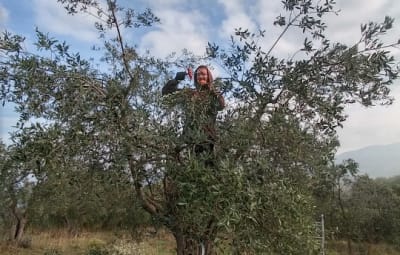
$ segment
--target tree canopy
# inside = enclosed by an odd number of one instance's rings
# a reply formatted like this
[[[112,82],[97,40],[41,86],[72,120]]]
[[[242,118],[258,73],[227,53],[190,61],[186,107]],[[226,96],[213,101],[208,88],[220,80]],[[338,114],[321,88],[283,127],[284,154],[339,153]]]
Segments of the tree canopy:
[[[6,32],[0,37],[1,66],[0,71],[0,99],[5,103],[13,102],[20,117],[17,125],[19,129],[13,135],[13,146],[24,155],[13,162],[33,165],[16,167],[34,175],[43,189],[37,192],[56,190],[68,191],[67,187],[74,178],[82,178],[87,187],[77,190],[82,194],[99,192],[95,189],[86,189],[105,176],[120,185],[130,184],[137,199],[148,213],[172,232],[176,239],[178,254],[213,254],[215,242],[228,243],[233,252],[269,252],[273,254],[308,254],[316,248],[314,237],[315,202],[313,194],[327,172],[332,170],[333,158],[337,145],[336,128],[341,126],[346,117],[343,107],[356,102],[369,107],[377,103],[391,104],[390,86],[398,75],[398,65],[388,48],[398,44],[383,44],[380,38],[392,28],[393,19],[387,16],[381,24],[371,22],[361,26],[361,38],[351,46],[329,40],[324,33],[326,26],[322,18],[327,14],[335,11],[333,1],[283,1],[283,13],[279,15],[273,25],[281,27],[283,35],[288,29],[299,29],[306,37],[300,56],[285,59],[273,56],[273,50],[281,37],[268,50],[257,39],[265,36],[265,31],[255,32],[237,28],[227,47],[210,42],[207,48],[208,56],[201,58],[188,54],[185,63],[195,65],[205,61],[221,64],[226,72],[226,78],[216,80],[216,84],[227,99],[229,107],[219,115],[217,123],[218,139],[215,150],[216,163],[212,168],[204,163],[204,159],[184,150],[177,160],[175,147],[185,145],[180,136],[185,113],[181,107],[169,104],[175,97],[161,98],[161,87],[169,77],[170,70],[176,68],[176,63],[139,54],[136,48],[126,43],[120,29],[151,25],[159,20],[149,9],[141,13],[129,8],[122,8],[114,1],[107,1],[107,8],[103,9],[96,1],[59,0],[71,14],[95,8],[102,21],[95,24],[103,42],[104,64],[109,67],[107,71],[101,70],[77,53],[70,52],[68,44],[37,30],[37,53],[26,52],[22,45],[24,37]],[[27,124],[34,119],[43,119],[46,123]],[[202,107],[187,100],[185,107]],[[77,206],[75,197],[70,197],[70,206]]]

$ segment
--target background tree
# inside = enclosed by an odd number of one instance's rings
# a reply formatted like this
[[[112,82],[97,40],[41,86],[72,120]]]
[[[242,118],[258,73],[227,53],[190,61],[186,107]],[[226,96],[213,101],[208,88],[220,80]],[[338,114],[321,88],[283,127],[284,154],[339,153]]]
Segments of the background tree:
[[[398,231],[400,221],[398,216],[400,215],[398,212],[400,208],[399,206],[400,186],[400,180],[399,176],[395,176],[390,178],[384,179],[375,179],[374,182],[378,187],[386,193],[385,201],[389,201],[391,209],[384,214],[384,220],[387,220],[384,226],[389,226],[388,231],[385,230],[385,235],[384,237],[387,242],[395,244],[398,248],[400,243],[399,236],[396,232]],[[384,202],[385,206],[388,203]]]
[[[30,177],[36,167],[36,162],[26,158],[25,155],[19,152],[17,147],[7,147],[1,142],[1,156],[2,161],[0,171],[0,177],[1,181],[0,190],[1,188],[2,212],[1,214],[2,218],[3,226],[9,230],[9,239],[13,242],[18,243],[22,241],[26,225],[29,217],[28,213],[28,209],[31,204],[33,181]]]
[[[317,179],[317,187],[314,191],[319,214],[325,214],[325,219],[327,232],[332,236],[332,239],[337,238],[347,240],[347,247],[349,254],[353,254],[353,250],[352,240],[355,240],[354,230],[356,226],[354,224],[354,216],[353,212],[349,206],[348,202],[351,196],[350,190],[358,175],[358,164],[351,159],[336,165],[332,165],[326,170],[324,175]]]
[[[323,178],[319,178],[315,192],[316,204],[318,208],[318,212],[325,215],[325,227],[328,234],[328,238],[341,240],[346,239],[348,254],[355,254],[356,249],[353,244],[361,244],[360,248],[369,254],[371,253],[371,244],[383,242],[397,244],[397,232],[399,203],[397,194],[390,186],[384,185],[381,180],[372,180],[367,176],[358,174],[358,166],[354,161],[349,160],[340,164],[332,166],[332,169]]]
[[[398,228],[399,220],[398,214],[399,210],[399,197],[395,195],[393,191],[371,179],[365,176],[360,176],[352,186],[350,191],[351,197],[347,202],[349,205],[349,210],[354,215],[352,220],[354,225],[353,231],[355,232],[355,237],[364,242],[371,244],[386,240],[391,243],[394,242],[399,234]]]
[[[178,254],[213,254],[217,240],[231,243],[232,252],[306,254],[315,249],[313,239],[313,211],[312,184],[329,169],[337,144],[335,130],[345,120],[344,105],[357,102],[369,106],[378,103],[391,104],[388,86],[397,78],[398,70],[388,48],[380,39],[392,26],[393,20],[387,17],[381,24],[369,23],[361,27],[361,39],[353,45],[349,46],[329,41],[324,34],[326,26],[322,20],[325,15],[334,11],[333,1],[283,1],[284,14],[279,15],[274,25],[282,27],[282,33],[268,50],[259,43],[265,32],[253,33],[239,28],[232,39],[231,47],[223,49],[211,42],[207,50],[210,60],[219,63],[225,68],[228,78],[219,80],[217,85],[225,94],[231,107],[220,116],[217,129],[219,137],[215,153],[216,161],[213,167],[206,166],[203,159],[184,150],[177,156],[175,148],[185,145],[180,136],[185,113],[181,106],[169,102],[180,98],[169,97],[161,99],[160,90],[174,65],[140,54],[124,40],[121,29],[149,25],[159,20],[148,10],[142,13],[119,7],[115,1],[107,1],[107,9],[102,9],[96,1],[75,1],[61,0],[69,13],[95,10],[100,20],[96,25],[104,44],[104,64],[109,67],[108,71],[96,70],[91,63],[70,52],[66,44],[37,31],[39,56],[25,51],[21,45],[23,38],[5,32],[0,39],[1,53],[4,57],[0,74],[2,100],[15,103],[21,118],[21,133],[26,132],[25,122],[33,118],[45,118],[48,122],[47,127],[33,126],[33,130],[44,129],[45,134],[57,130],[53,140],[45,139],[47,143],[54,141],[56,146],[49,144],[41,149],[49,150],[47,156],[62,150],[58,157],[47,157],[39,150],[29,154],[29,159],[39,159],[41,171],[49,172],[57,166],[62,166],[62,173],[67,170],[87,171],[98,170],[128,177],[118,181],[130,181],[144,209],[172,232],[176,240]],[[284,34],[291,28],[299,28],[306,39],[296,58],[280,59],[272,55],[273,50]],[[200,107],[187,100],[186,108]],[[36,140],[34,149],[41,144]],[[199,119],[208,117],[199,115]]]
[[[8,160],[9,155],[8,152],[6,145],[1,140],[0,147],[0,156],[1,161],[0,165],[1,173],[0,178],[1,176],[0,188],[1,192],[0,193],[0,209],[0,227],[2,231],[2,233],[8,233],[8,231],[7,230],[11,227],[6,223],[9,223],[9,215],[8,206],[9,202],[7,194],[8,172],[6,176],[5,169],[7,168],[7,164],[6,163]]]
[[[397,195],[400,195],[400,176],[392,176],[394,177],[386,178],[377,178],[376,181],[381,184],[382,184],[387,187],[388,187],[394,191]]]

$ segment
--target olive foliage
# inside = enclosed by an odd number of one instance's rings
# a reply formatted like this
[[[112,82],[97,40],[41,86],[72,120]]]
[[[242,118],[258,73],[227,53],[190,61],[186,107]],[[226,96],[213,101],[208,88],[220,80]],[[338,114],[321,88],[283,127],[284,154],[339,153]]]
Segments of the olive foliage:
[[[46,120],[47,126],[31,126],[54,134],[52,142],[29,156],[38,158],[44,180],[54,174],[62,175],[71,171],[86,171],[84,166],[129,177],[121,179],[130,183],[137,198],[152,217],[171,231],[177,240],[177,254],[213,254],[216,243],[229,244],[233,252],[268,252],[274,254],[306,254],[316,249],[314,239],[314,209],[313,190],[321,175],[330,168],[337,145],[336,130],[346,119],[344,109],[347,104],[358,103],[369,106],[379,103],[390,104],[392,100],[389,87],[398,76],[398,66],[389,49],[398,43],[384,44],[380,38],[392,28],[393,19],[386,17],[382,23],[371,22],[361,26],[361,39],[350,46],[326,38],[323,18],[334,11],[334,1],[283,1],[283,13],[279,15],[273,25],[282,28],[282,33],[269,49],[262,44],[266,31],[253,32],[238,28],[227,47],[208,43],[206,60],[220,64],[226,72],[227,79],[217,79],[215,85],[225,94],[229,107],[219,115],[216,128],[218,136],[211,166],[204,157],[191,153],[181,135],[187,112],[202,106],[181,94],[161,98],[160,88],[170,76],[169,70],[183,63],[173,63],[138,53],[137,49],[124,40],[121,30],[150,25],[160,20],[149,10],[140,13],[128,8],[122,8],[114,1],[107,1],[107,7],[103,8],[95,1],[59,0],[70,14],[94,11],[100,20],[95,25],[99,31],[104,55],[102,64],[109,68],[105,71],[97,68],[89,61],[70,51],[67,44],[37,30],[37,53],[26,52],[22,46],[23,37],[6,32],[0,37],[2,57],[0,75],[2,101],[14,103],[20,118],[18,125],[20,133],[15,137],[22,148],[34,138],[26,130],[26,122],[36,117]],[[284,58],[273,56],[273,50],[289,29],[298,29],[306,38],[296,57]],[[201,60],[188,54],[184,64],[196,64]],[[198,114],[199,121],[208,115]]]

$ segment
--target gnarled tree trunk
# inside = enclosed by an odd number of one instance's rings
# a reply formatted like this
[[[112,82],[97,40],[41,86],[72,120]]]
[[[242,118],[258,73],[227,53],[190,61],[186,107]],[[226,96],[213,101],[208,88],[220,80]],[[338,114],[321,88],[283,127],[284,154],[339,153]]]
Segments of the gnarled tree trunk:
[[[135,178],[134,183],[134,187],[137,195],[141,202],[144,209],[156,218],[160,219],[164,226],[171,231],[175,238],[177,255],[214,255],[214,241],[216,237],[217,229],[216,222],[214,217],[210,217],[207,223],[207,227],[198,232],[194,231],[198,235],[194,236],[188,233],[194,233],[192,229],[187,229],[179,220],[179,212],[176,211],[178,198],[179,194],[173,181],[166,176],[163,181],[163,194],[165,198],[165,202],[161,202],[152,196],[151,192],[146,192],[142,185],[140,178]],[[135,169],[140,169],[140,167],[135,166],[130,157],[130,169],[133,176],[137,177],[138,175]],[[172,222],[171,219],[175,219]]]
[[[11,229],[10,237],[11,241],[17,242],[21,241],[24,233],[25,228],[27,221],[27,216],[25,211],[17,207],[17,203],[13,202],[10,208],[11,210],[11,214],[12,214],[14,218],[13,223]]]
[[[211,255],[215,254],[214,251],[213,241],[211,240],[196,240],[187,235],[186,235],[181,231],[176,231],[173,233],[176,241],[177,249],[177,255]]]

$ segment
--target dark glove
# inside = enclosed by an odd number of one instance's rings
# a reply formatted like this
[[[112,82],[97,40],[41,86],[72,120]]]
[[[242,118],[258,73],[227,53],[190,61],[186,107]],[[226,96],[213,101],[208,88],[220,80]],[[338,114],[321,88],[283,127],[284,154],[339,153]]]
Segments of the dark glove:
[[[166,85],[162,88],[162,95],[165,95],[173,93],[179,90],[177,87],[178,87],[178,84],[180,82],[174,79],[169,81],[168,81]]]
[[[177,72],[175,78],[175,80],[180,81],[185,79],[186,73],[187,72]]]

